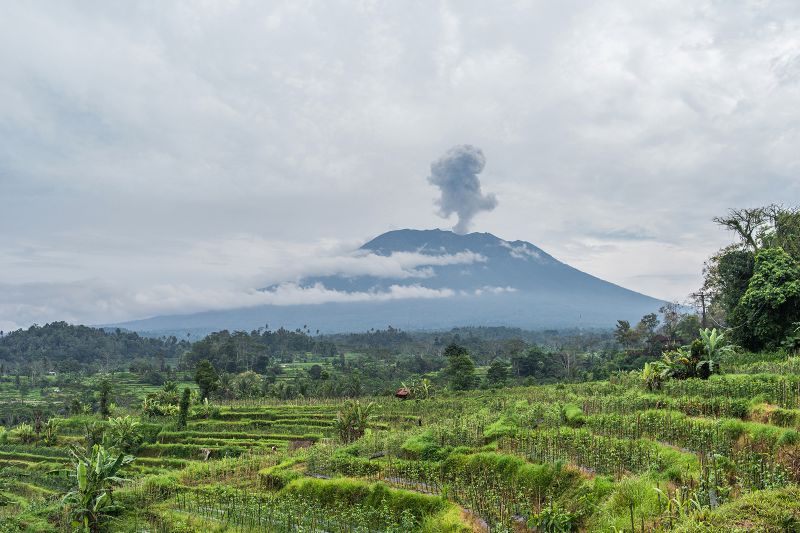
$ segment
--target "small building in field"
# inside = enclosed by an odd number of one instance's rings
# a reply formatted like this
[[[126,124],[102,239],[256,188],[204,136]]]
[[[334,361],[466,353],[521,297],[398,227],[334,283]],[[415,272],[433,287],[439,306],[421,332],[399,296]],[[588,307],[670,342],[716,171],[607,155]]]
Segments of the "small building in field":
[[[406,399],[410,396],[410,392],[409,389],[403,387],[398,389],[395,394],[395,397],[401,399],[405,400]]]

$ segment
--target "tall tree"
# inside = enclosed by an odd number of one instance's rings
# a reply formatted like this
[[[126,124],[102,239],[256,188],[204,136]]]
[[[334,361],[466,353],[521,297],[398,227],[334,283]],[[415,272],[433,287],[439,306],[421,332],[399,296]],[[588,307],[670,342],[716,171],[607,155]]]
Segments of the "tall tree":
[[[191,398],[191,391],[187,386],[183,391],[183,392],[179,406],[178,423],[178,427],[183,430],[186,427],[188,418]]]
[[[779,218],[786,210],[780,206],[773,204],[765,207],[735,209],[731,209],[727,215],[713,218],[716,223],[736,233],[744,246],[755,252],[767,246],[773,235],[776,224]]]
[[[205,359],[200,361],[197,365],[195,373],[195,380],[200,390],[200,397],[201,401],[207,399],[210,395],[219,388],[219,376],[216,370],[209,360]]]
[[[492,386],[503,386],[508,378],[508,364],[496,358],[491,364],[487,372],[487,381]]]
[[[710,296],[710,313],[713,319],[720,321],[726,321],[728,316],[732,313],[747,289],[754,270],[755,262],[755,254],[750,250],[734,245],[722,249],[707,262],[705,268],[705,278],[703,290]]]
[[[448,364],[444,371],[449,380],[449,383],[452,390],[460,391],[473,389],[477,384],[477,378],[475,374],[475,366],[466,349],[458,344],[451,344],[445,349],[444,354],[448,359]]]
[[[778,215],[776,223],[774,245],[779,246],[797,261],[800,261],[800,210],[795,209],[784,211]]]
[[[99,399],[99,412],[102,418],[107,418],[110,414],[110,402],[111,382],[107,377],[103,377],[98,381]]]
[[[741,344],[753,350],[778,346],[792,331],[793,324],[800,320],[800,267],[796,261],[781,248],[771,248],[760,251],[756,256],[754,272],[747,289],[733,312],[734,333]]]

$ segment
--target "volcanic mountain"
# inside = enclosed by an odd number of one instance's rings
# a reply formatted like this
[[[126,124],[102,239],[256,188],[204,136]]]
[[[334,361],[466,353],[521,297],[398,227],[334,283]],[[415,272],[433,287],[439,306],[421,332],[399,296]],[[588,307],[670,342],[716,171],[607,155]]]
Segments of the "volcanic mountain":
[[[295,328],[305,325],[324,332],[361,331],[390,325],[405,329],[443,329],[457,326],[502,325],[533,329],[567,327],[612,327],[618,319],[634,320],[659,308],[663,302],[592,276],[557,260],[536,246],[524,241],[506,241],[488,233],[457,234],[449,231],[404,229],[385,233],[364,244],[353,256],[373,260],[374,267],[365,272],[345,272],[302,278],[289,286],[294,293],[315,292],[331,296],[320,303],[290,303],[278,297],[286,291],[286,284],[262,288],[265,296],[276,295],[275,303],[250,307],[152,318],[125,323],[121,327],[150,333],[169,332],[205,332],[227,329],[251,330],[262,326]],[[402,264],[402,269],[381,269],[384,264]]]

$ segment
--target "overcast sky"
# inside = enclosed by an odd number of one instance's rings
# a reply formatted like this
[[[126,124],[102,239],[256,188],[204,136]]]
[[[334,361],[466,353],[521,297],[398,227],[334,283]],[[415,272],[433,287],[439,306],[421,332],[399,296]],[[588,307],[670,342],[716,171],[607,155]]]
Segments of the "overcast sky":
[[[388,229],[453,227],[457,217],[439,218],[438,191],[428,180],[430,164],[454,145],[469,143],[482,149],[487,164],[480,176],[484,192],[495,194],[498,207],[475,217],[472,230],[533,242],[562,261],[618,284],[664,299],[682,299],[699,285],[703,260],[731,238],[709,220],[731,207],[798,202],[800,155],[800,3],[794,1],[590,1],[259,1],[86,2],[2,2],[0,38],[0,330],[55,320],[99,323],[245,303],[255,287],[348,261],[348,251]]]

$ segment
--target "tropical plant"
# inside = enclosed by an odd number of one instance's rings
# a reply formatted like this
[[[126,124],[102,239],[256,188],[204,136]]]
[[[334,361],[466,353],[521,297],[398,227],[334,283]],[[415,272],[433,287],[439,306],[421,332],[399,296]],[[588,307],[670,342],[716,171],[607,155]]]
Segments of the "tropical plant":
[[[142,442],[142,436],[139,429],[140,423],[138,420],[130,416],[110,418],[106,436],[110,445],[124,453],[132,453],[136,451]]]
[[[785,339],[781,344],[782,347],[791,352],[797,354],[800,350],[800,322],[795,322],[793,325],[793,330]]]
[[[529,525],[535,527],[537,531],[552,533],[567,533],[573,531],[575,527],[574,520],[575,517],[570,513],[558,507],[552,505],[552,502],[549,506],[542,508],[540,512],[533,515],[529,521]]]
[[[43,427],[44,435],[44,443],[49,446],[55,446],[58,442],[58,430],[63,420],[56,418],[49,418]]]
[[[366,430],[371,413],[375,406],[374,402],[364,405],[361,404],[359,400],[348,400],[343,407],[338,413],[333,425],[336,432],[343,443],[350,443],[363,436]]]
[[[101,531],[110,519],[120,508],[113,500],[112,492],[114,486],[127,480],[118,476],[120,470],[134,460],[133,456],[122,454],[112,455],[102,446],[96,444],[88,454],[75,447],[71,448],[76,487],[64,496],[63,503],[67,507],[73,528],[86,533],[96,533]]]
[[[419,379],[421,380],[412,379],[409,383],[401,382],[401,386],[406,389],[411,393],[411,397],[415,399],[428,399],[434,396],[435,392],[434,386],[430,379],[426,378]]]
[[[11,432],[16,439],[21,443],[26,444],[30,444],[36,441],[37,437],[33,427],[31,425],[26,423],[22,423],[16,427]]]
[[[642,370],[641,379],[646,389],[650,391],[655,391],[660,389],[663,383],[661,366],[666,366],[663,361],[656,361],[652,362],[646,362]]]
[[[84,437],[86,444],[86,449],[91,450],[94,446],[102,443],[105,437],[106,425],[98,421],[84,423]]]
[[[725,356],[735,352],[735,347],[728,343],[724,333],[720,332],[715,328],[711,329],[701,329],[699,333],[705,353],[705,359],[697,362],[697,370],[701,377],[707,372],[712,375],[719,366],[719,360]]]

